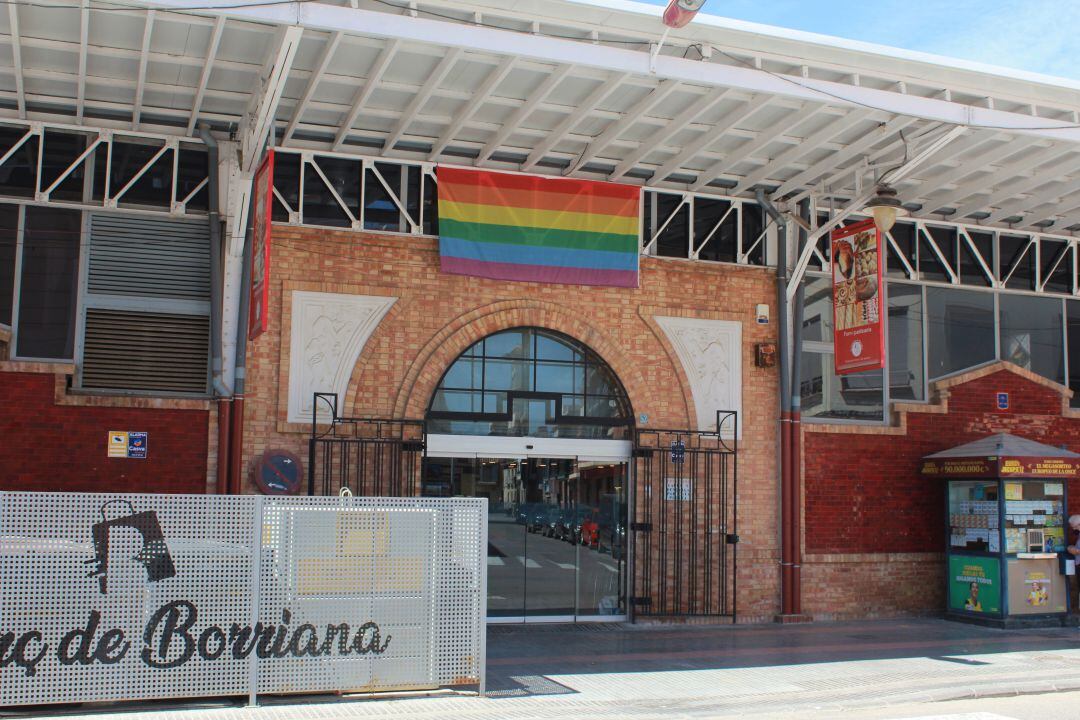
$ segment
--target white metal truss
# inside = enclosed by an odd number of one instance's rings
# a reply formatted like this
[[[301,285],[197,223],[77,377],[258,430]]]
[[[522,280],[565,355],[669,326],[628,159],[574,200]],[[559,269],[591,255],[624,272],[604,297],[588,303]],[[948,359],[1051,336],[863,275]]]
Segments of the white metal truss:
[[[201,0],[120,0],[130,8],[82,0],[68,8],[19,5],[0,15],[0,44],[11,47],[9,79],[0,83],[0,117],[64,123],[92,118],[94,130],[143,130],[164,135],[190,136],[201,119],[224,129],[278,130],[278,145],[321,152],[353,146],[382,147],[399,159],[436,161],[447,157],[473,166],[600,179],[614,166],[613,179],[656,188],[748,197],[755,184],[779,185],[774,197],[791,201],[814,193],[846,201],[860,194],[852,181],[861,167],[880,171],[885,161],[901,162],[904,142],[941,126],[967,126],[968,149],[949,158],[951,147],[897,186],[904,202],[921,204],[923,216],[943,207],[961,209],[995,226],[1012,217],[997,211],[1022,205],[1024,223],[1054,222],[1055,232],[1075,225],[1080,189],[1055,195],[1053,186],[1072,188],[1080,169],[1062,170],[1051,183],[1036,185],[1037,153],[1080,147],[1077,108],[1062,103],[1068,89],[1017,77],[995,87],[991,71],[965,69],[979,88],[993,87],[992,98],[984,100],[963,83],[960,70],[908,58],[902,75],[886,51],[815,46],[799,56],[802,41],[703,20],[686,33],[675,32],[652,64],[647,46],[655,40],[656,19],[629,8],[599,8],[588,1],[572,7],[558,0],[540,7],[494,7],[471,0],[418,0],[407,10],[363,0],[350,5],[243,3],[209,10]],[[281,93],[268,116],[255,113],[287,27],[303,33],[305,46],[281,76]],[[737,106],[728,111],[691,113],[693,103],[715,96]],[[806,120],[810,109],[837,118],[830,129]],[[41,58],[62,56],[75,59],[64,67],[45,66]],[[172,37],[192,38],[182,49],[161,44]],[[52,24],[73,29],[69,34],[40,32]],[[869,129],[855,132],[863,112]],[[169,80],[161,68],[177,68]]]

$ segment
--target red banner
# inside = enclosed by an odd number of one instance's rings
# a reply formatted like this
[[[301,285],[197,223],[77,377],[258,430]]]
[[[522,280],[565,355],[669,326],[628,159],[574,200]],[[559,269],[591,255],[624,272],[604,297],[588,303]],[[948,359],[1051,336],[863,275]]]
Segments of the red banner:
[[[882,237],[871,218],[833,231],[830,235],[832,266],[834,327],[834,353],[835,373],[840,374],[884,368],[884,341],[882,259]]]
[[[248,328],[248,340],[254,340],[267,329],[268,317],[270,257],[273,191],[274,151],[270,149],[254,176],[253,187],[254,198],[252,210],[254,214],[253,221]]]

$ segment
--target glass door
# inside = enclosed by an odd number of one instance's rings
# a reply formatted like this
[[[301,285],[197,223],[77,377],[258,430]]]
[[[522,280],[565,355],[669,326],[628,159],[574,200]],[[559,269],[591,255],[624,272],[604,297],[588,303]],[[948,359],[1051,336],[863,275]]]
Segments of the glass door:
[[[626,463],[579,462],[573,459],[525,458],[427,458],[422,494],[437,497],[483,497],[489,500],[487,561],[488,569],[487,618],[506,621],[570,621],[588,618],[618,617],[626,615]]]
[[[525,567],[525,615],[527,619],[536,617],[559,618],[572,620],[575,614],[575,605],[578,561],[577,542],[580,532],[581,514],[577,499],[577,474],[574,460],[542,458],[529,458],[522,462],[525,469],[523,480],[528,501],[535,503],[543,521],[528,535],[526,553],[523,563]]]

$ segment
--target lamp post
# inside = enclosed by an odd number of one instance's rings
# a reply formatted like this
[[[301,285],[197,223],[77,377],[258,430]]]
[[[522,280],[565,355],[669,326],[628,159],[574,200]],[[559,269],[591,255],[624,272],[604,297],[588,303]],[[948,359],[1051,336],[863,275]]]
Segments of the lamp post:
[[[897,197],[897,191],[891,186],[885,183],[879,183],[876,188],[875,194],[867,203],[865,207],[872,213],[875,224],[881,233],[887,233],[894,225],[897,217],[908,214]]]

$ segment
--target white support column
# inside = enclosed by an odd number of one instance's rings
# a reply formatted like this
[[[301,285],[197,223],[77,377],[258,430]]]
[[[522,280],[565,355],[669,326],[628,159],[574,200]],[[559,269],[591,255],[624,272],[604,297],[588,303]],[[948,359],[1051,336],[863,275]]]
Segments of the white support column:
[[[245,329],[238,326],[237,315],[240,299],[244,239],[253,174],[241,172],[238,143],[229,141],[219,141],[219,167],[210,169],[219,173],[219,200],[224,228],[224,251],[221,334],[222,342],[223,381],[226,387],[233,388],[233,376],[238,337],[242,337]]]
[[[144,29],[139,59],[139,65],[137,82],[133,107],[132,124],[132,130],[138,130],[141,119],[142,106],[150,46],[156,14],[155,9],[149,9],[146,14]]]
[[[18,113],[21,119],[26,119],[26,103],[21,55],[21,42],[17,4],[13,2],[8,5],[9,20],[13,57],[13,67],[16,89]]]

